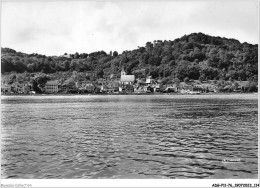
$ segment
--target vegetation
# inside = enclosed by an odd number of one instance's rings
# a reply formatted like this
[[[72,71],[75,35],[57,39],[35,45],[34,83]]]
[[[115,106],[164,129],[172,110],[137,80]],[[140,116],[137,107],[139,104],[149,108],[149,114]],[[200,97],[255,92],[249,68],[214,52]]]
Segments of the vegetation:
[[[147,42],[145,46],[131,51],[125,51],[121,54],[115,51],[108,54],[104,51],[94,52],[89,54],[85,53],[80,54],[77,52],[68,57],[66,53],[62,56],[58,57],[41,55],[36,53],[30,54],[21,53],[9,48],[1,48],[2,52],[1,61],[1,71],[2,75],[9,75],[9,81],[20,79],[20,83],[28,78],[17,78],[15,74],[25,75],[39,72],[47,74],[60,75],[59,79],[72,83],[70,78],[75,70],[80,75],[82,73],[91,72],[95,73],[98,78],[105,78],[111,75],[119,76],[123,67],[128,74],[135,74],[137,78],[143,78],[149,75],[156,79],[160,79],[165,83],[169,83],[176,79],[180,82],[192,80],[198,80],[202,81],[211,80],[222,80],[231,82],[235,80],[242,81],[252,81],[257,82],[258,68],[258,44],[253,45],[246,43],[241,44],[238,40],[209,36],[202,33],[193,33],[184,36],[173,41],[166,41],[156,40],[152,42]],[[45,82],[47,78],[41,78],[35,82]]]

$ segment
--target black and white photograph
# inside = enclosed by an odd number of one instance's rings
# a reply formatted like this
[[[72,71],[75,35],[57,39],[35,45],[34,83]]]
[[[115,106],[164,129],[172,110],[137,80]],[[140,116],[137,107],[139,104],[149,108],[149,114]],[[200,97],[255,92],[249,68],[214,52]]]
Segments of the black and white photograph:
[[[1,187],[168,187],[259,187],[258,152],[258,85],[259,0],[85,0],[36,0],[1,0],[0,10],[1,48]]]

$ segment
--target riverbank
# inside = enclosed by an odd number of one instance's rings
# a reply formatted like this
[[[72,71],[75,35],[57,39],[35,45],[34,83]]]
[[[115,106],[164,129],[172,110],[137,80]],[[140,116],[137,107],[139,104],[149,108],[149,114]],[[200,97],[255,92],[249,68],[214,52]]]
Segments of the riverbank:
[[[148,93],[138,94],[134,93],[128,94],[121,94],[117,93],[107,94],[65,94],[60,93],[58,94],[42,94],[28,95],[18,94],[20,95],[13,94],[5,95],[1,95],[2,99],[6,98],[27,97],[54,97],[64,97],[68,98],[75,97],[91,97],[100,96],[104,97],[109,96],[136,96],[144,97],[148,96],[165,97],[170,96],[168,97],[181,98],[217,98],[240,99],[252,99],[257,100],[258,98],[258,93],[210,93],[192,94],[172,93],[166,94],[168,93]]]

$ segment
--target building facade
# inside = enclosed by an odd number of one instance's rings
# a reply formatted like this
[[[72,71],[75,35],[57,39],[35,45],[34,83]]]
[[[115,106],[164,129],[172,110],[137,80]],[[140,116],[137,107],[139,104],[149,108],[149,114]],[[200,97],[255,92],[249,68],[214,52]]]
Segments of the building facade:
[[[125,85],[132,84],[133,84],[135,80],[135,76],[133,75],[126,75],[126,73],[123,69],[121,72],[121,84]]]
[[[3,84],[2,86],[1,84],[1,91],[4,93],[10,93],[11,91],[11,86],[7,84]]]
[[[58,81],[48,81],[45,86],[45,92],[48,93],[58,93],[59,89],[58,85]]]

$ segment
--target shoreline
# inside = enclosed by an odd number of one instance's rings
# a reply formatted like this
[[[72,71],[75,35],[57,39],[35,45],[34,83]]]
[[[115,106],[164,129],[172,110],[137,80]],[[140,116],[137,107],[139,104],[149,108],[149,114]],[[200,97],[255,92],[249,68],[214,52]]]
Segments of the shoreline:
[[[245,99],[258,99],[258,92],[253,92],[255,93],[209,93],[193,94],[173,93],[168,93],[170,94],[164,93],[132,93],[128,94],[116,93],[103,93],[105,94],[100,93],[92,94],[94,93],[88,94],[66,94],[62,93],[52,94],[35,94],[31,95],[23,94],[14,94],[2,95],[1,93],[1,98],[9,98],[9,97],[13,98],[18,97],[84,97],[103,96],[158,96],[170,96],[175,96],[179,98],[220,98],[224,96],[228,98],[240,99],[238,98]]]
[[[47,93],[29,94],[1,94],[1,96],[63,96],[80,95],[87,95],[85,96],[92,95],[239,95],[237,94],[241,95],[254,94],[258,94],[258,92],[247,92],[249,93],[244,92],[238,93],[240,92],[226,92],[228,93],[220,92],[215,92],[203,93],[195,94],[181,93],[177,93],[171,92],[173,93]]]

